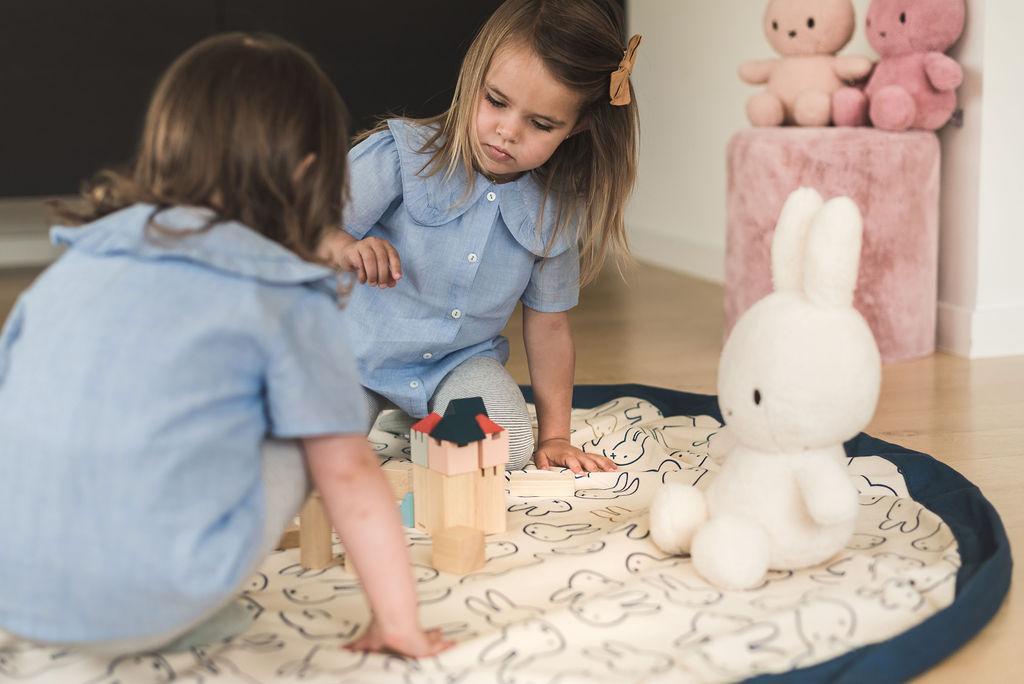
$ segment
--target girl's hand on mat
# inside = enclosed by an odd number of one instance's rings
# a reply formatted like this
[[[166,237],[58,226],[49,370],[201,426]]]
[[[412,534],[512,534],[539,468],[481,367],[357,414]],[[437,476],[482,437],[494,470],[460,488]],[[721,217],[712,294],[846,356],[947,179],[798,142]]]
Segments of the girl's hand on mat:
[[[584,472],[613,471],[618,469],[615,463],[606,457],[601,455],[586,453],[573,446],[567,438],[553,438],[542,441],[535,451],[534,460],[538,469],[545,469],[551,466],[567,467],[577,474]]]
[[[359,282],[384,288],[394,287],[402,276],[400,258],[393,245],[386,240],[374,237],[368,237],[361,240],[356,240],[341,230],[324,239],[320,246],[320,254],[329,260],[342,270],[356,272]]]
[[[373,620],[368,629],[362,636],[344,646],[346,650],[388,653],[417,658],[434,656],[450,648],[455,642],[442,638],[441,629],[423,630],[417,626],[399,631],[388,631],[382,628],[379,622]]]

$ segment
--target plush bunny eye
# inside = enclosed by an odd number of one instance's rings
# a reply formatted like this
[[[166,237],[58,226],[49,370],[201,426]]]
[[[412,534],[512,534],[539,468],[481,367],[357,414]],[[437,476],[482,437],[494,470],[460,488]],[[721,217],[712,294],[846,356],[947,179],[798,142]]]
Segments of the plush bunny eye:
[[[906,22],[906,14],[905,12],[901,12],[899,16],[899,20],[901,24],[905,24]]]
[[[753,400],[755,404],[756,405],[760,405],[761,401],[761,394],[759,390],[755,388],[753,395]]]
[[[807,27],[812,30],[815,26],[815,21],[813,17],[809,17],[807,20]]]
[[[777,21],[772,21],[771,27],[772,25],[773,30],[778,31],[779,27],[779,25]]]

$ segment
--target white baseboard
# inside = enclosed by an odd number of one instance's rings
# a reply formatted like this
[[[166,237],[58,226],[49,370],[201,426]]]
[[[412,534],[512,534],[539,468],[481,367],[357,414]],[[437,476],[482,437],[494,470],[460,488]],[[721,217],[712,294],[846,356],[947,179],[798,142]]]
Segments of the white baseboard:
[[[20,267],[43,266],[48,264],[55,260],[61,251],[51,244],[48,237],[45,233],[41,235],[28,234],[20,235],[0,235],[0,268],[15,268]]]
[[[724,248],[708,246],[670,235],[636,226],[631,226],[629,230],[630,248],[634,257],[639,260],[662,268],[719,284],[724,283],[724,267],[725,257]]]
[[[42,197],[29,197],[27,198],[7,198],[0,201],[0,268],[6,268],[45,265],[52,262],[61,251],[51,245],[48,235],[51,221]]]
[[[970,358],[987,358],[1020,355],[1024,355],[1024,306],[1015,306],[972,310],[965,307],[940,301],[938,309],[938,349],[957,355]]]

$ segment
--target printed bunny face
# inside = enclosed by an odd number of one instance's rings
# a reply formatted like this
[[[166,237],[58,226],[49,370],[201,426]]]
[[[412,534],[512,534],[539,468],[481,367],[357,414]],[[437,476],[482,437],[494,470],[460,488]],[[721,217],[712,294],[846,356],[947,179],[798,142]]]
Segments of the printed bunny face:
[[[790,196],[782,210],[772,244],[772,268],[776,291],[756,303],[739,319],[725,345],[719,367],[719,401],[726,423],[738,442],[758,450],[780,452],[831,447],[852,437],[870,421],[877,400],[880,382],[880,357],[868,324],[852,305],[859,264],[862,228],[859,210],[849,198],[836,198],[825,204],[816,191],[801,188]]]
[[[869,7],[866,23],[868,40],[874,49],[883,57],[891,57],[910,53],[931,51],[944,52],[956,42],[964,28],[966,10],[964,0],[873,0]]]
[[[850,0],[771,0],[767,6],[763,21],[765,35],[772,46],[779,54],[787,56],[800,55],[835,54],[851,39],[855,23],[854,9]]]

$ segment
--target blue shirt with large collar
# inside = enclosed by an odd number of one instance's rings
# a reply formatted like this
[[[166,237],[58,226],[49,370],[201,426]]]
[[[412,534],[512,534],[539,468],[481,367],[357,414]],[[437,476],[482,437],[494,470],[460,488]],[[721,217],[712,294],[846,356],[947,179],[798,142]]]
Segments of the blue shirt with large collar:
[[[350,150],[351,196],[344,213],[344,229],[358,239],[372,235],[392,242],[401,259],[403,276],[394,289],[357,286],[347,309],[352,349],[356,356],[364,385],[389,399],[413,417],[424,416],[433,393],[446,374],[475,354],[493,357],[504,363],[508,357],[508,342],[501,334],[518,301],[539,312],[560,312],[574,307],[578,300],[579,259],[574,225],[567,226],[546,251],[556,223],[557,205],[553,197],[545,204],[542,220],[538,223],[543,191],[530,173],[508,183],[496,184],[477,173],[468,181],[461,167],[447,180],[442,172],[427,176],[424,168],[431,154],[420,150],[430,130],[402,120],[390,120],[387,127]]]

